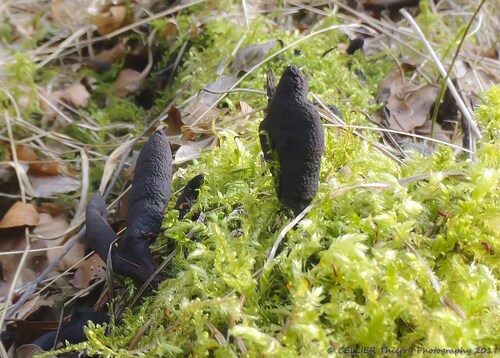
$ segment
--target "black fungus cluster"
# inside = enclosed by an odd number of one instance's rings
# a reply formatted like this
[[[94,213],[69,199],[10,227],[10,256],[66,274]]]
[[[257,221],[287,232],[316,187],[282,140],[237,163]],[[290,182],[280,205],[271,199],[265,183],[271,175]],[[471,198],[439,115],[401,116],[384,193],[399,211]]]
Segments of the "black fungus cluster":
[[[156,238],[160,232],[165,210],[171,195],[172,161],[172,153],[165,133],[158,129],[143,147],[138,157],[131,189],[129,195],[126,225],[127,229],[125,235],[119,239],[106,220],[107,212],[105,203],[99,192],[94,193],[87,206],[86,213],[86,231],[91,247],[105,262],[110,263],[112,271],[118,274],[129,277],[143,283],[147,281],[156,270],[156,265],[150,249],[150,239]],[[189,181],[178,199],[174,209],[179,210],[179,219],[184,218],[198,197],[199,189],[203,182],[204,176],[200,174]]]
[[[141,150],[137,162],[129,198],[127,217],[127,230],[125,236],[118,240],[116,235],[106,220],[106,206],[99,192],[94,193],[87,207],[86,213],[87,227],[87,234],[92,248],[106,263],[109,254],[113,272],[144,282],[155,272],[156,266],[149,245],[148,238],[154,238],[160,233],[164,212],[171,195],[172,155],[167,138],[163,131],[159,130],[154,133]]]

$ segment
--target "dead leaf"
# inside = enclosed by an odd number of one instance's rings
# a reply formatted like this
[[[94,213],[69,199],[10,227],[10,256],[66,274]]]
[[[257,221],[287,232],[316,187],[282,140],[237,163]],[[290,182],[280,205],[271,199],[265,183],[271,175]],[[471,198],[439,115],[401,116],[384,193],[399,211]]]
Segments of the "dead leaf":
[[[110,33],[118,29],[124,25],[126,20],[127,14],[126,6],[122,5],[117,6],[111,6],[108,11],[102,14],[98,14],[92,17],[92,21],[96,26],[98,31],[100,35],[105,35]]]
[[[272,40],[260,45],[251,45],[243,48],[238,52],[230,65],[229,69],[235,73],[242,71],[247,72],[262,61],[266,56],[279,42],[275,40]]]
[[[16,145],[16,151],[18,160],[23,161],[29,162],[29,168],[28,175],[50,176],[54,176],[60,174],[66,173],[70,173],[69,169],[63,165],[53,160],[41,160],[33,149],[27,146],[21,145]]]
[[[116,166],[120,160],[123,154],[129,149],[133,142],[133,138],[125,141],[119,146],[114,150],[108,158],[104,167],[101,182],[99,189],[100,192],[103,193],[106,186],[114,171]]]
[[[85,256],[84,249],[84,244],[79,242],[74,245],[70,250],[58,263],[55,267],[55,270],[62,271],[68,270]],[[48,250],[47,255],[48,261],[51,262],[56,261],[65,249],[62,247],[56,249]],[[46,240],[50,247],[55,247],[61,245],[64,239],[64,238],[57,240]]]
[[[69,226],[65,214],[59,215],[54,217],[46,213],[39,213],[40,218],[39,223],[33,231],[33,234],[39,238],[39,242],[43,247],[50,248],[56,247],[63,244],[64,237],[57,238],[61,235],[65,233]],[[77,243],[58,263],[55,268],[56,270],[63,271],[68,269],[84,257],[84,247],[82,243]],[[49,262],[53,262],[54,260],[58,259],[64,248],[58,248],[56,249],[47,250],[46,255]],[[42,239],[45,237],[50,239]]]
[[[116,95],[121,98],[126,97],[128,93],[136,91],[140,87],[144,80],[145,76],[140,72],[130,69],[125,69],[120,71],[115,83],[117,88]]]
[[[174,44],[177,39],[178,33],[178,25],[175,19],[170,19],[159,32],[159,36],[167,41],[170,46]]]
[[[5,296],[13,283],[13,279],[20,262],[22,252],[25,248],[26,242],[24,229],[20,228],[15,229],[7,229],[1,234],[2,238],[0,241],[0,252],[3,252],[0,256],[0,272],[2,277],[0,277],[0,298]],[[19,279],[16,283],[16,287],[20,287],[25,283],[31,281],[37,274],[27,267],[22,267],[21,274]],[[17,252],[14,254],[9,254],[9,252]],[[35,249],[39,247],[31,247]],[[28,262],[30,258],[28,255]]]
[[[81,184],[79,180],[74,178],[60,175],[56,176],[47,177],[35,176],[30,176],[30,180],[33,190],[31,195],[38,198],[45,197],[50,197],[55,194],[72,192],[77,190],[80,188]]]
[[[17,348],[16,353],[18,358],[32,358],[40,354],[45,353],[45,351],[41,348],[36,345],[32,344],[27,344]],[[47,358],[55,358],[55,356],[53,355],[48,355]]]
[[[39,220],[39,215],[34,206],[28,203],[16,202],[7,212],[3,218],[0,222],[0,228],[10,228],[24,226],[34,226],[38,224]]]
[[[59,0],[51,1],[52,15],[53,20],[52,21],[62,28],[69,26],[82,26],[87,24],[86,16],[82,12],[82,3],[78,1]]]
[[[92,281],[106,277],[106,265],[102,259],[95,253],[84,261],[78,264],[77,269],[74,275],[72,280],[69,281],[75,288],[84,289],[88,287]]]
[[[398,70],[391,73],[380,82],[378,92],[377,98],[379,102],[385,103],[385,107],[388,112],[387,120],[390,128],[399,131],[410,132],[417,127],[423,126],[428,119],[429,112],[435,100],[438,91],[437,87],[429,84],[419,85],[414,84],[405,80],[401,72]]]
[[[67,222],[65,213],[55,216],[53,216],[48,213],[43,213],[39,213],[39,220],[38,224],[33,231],[33,234],[37,236],[37,238],[42,239],[48,238],[49,239],[57,238],[61,234],[65,232],[69,226],[68,222]]]
[[[45,298],[40,295],[35,295],[20,307],[16,312],[16,319],[25,320],[29,318],[29,316],[42,309],[49,308],[55,308],[54,306],[55,301],[54,296],[49,297]],[[44,317],[45,320],[49,317]],[[51,312],[50,310],[47,311]]]
[[[439,89],[431,85],[424,85],[419,87],[414,85],[407,85],[400,88],[395,87],[391,88],[391,95],[385,107],[390,111],[389,123],[391,129],[400,131],[409,132],[415,128],[423,125],[427,119],[430,110],[434,102]]]
[[[231,88],[237,81],[236,75],[230,76],[221,76],[214,82],[213,82],[204,87],[211,91],[220,92],[222,93],[213,93],[206,91],[200,91],[197,97],[193,100],[181,111],[182,115],[182,120],[184,124],[190,127],[190,130],[195,130],[195,128],[202,128],[203,124],[207,124],[210,128],[214,120],[220,118],[220,111],[215,108],[208,110],[220,97],[223,92]]]
[[[200,158],[201,150],[208,147],[211,143],[212,144],[215,138],[216,137],[212,136],[208,138],[198,142],[188,142],[189,144],[182,145],[177,151],[175,155],[175,158],[173,162],[174,165],[179,164],[193,159]]]
[[[77,108],[83,107],[84,108],[88,106],[88,102],[90,97],[90,95],[85,86],[78,82],[71,85],[62,91],[58,92],[59,96],[61,99]]]
[[[15,147],[18,160],[32,162],[38,161],[38,157],[33,149],[29,147],[22,145],[16,145]]]
[[[168,112],[168,126],[166,130],[166,132],[167,136],[171,136],[178,135],[182,133],[181,128],[183,124],[182,119],[182,115],[180,111],[177,107],[173,106],[172,105]]]
[[[98,54],[93,57],[92,60],[105,63],[108,64],[112,64],[117,62],[121,60],[124,56],[126,52],[126,47],[123,43],[119,43],[112,48],[108,50],[104,50]]]
[[[247,103],[243,101],[239,101],[236,108],[240,111],[242,115],[246,115],[243,118],[243,120],[248,120],[249,118],[250,113],[253,111],[253,108]]]

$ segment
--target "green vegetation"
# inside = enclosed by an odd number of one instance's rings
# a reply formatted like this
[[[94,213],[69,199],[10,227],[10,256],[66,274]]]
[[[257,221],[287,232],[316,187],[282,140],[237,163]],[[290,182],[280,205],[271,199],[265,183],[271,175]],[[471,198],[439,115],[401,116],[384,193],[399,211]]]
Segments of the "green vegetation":
[[[271,246],[290,219],[280,209],[274,190],[272,177],[260,157],[257,126],[263,114],[249,122],[243,137],[227,129],[218,133],[220,145],[189,165],[173,182],[177,190],[192,176],[201,172],[207,176],[194,211],[206,214],[202,222],[187,218],[178,222],[176,212],[168,212],[165,222],[166,233],[156,244],[157,254],[167,257],[166,247],[177,244],[177,253],[156,295],[146,298],[140,306],[129,310],[119,325],[112,325],[108,337],[105,328],[91,326],[87,331],[90,341],[77,346],[105,356],[124,356],[213,355],[223,357],[244,347],[253,356],[324,356],[330,347],[456,348],[495,347],[500,337],[500,309],[498,305],[498,284],[500,276],[498,228],[500,175],[498,141],[500,97],[498,87],[492,89],[477,114],[487,133],[479,148],[476,162],[455,157],[451,149],[442,146],[429,158],[413,152],[403,167],[377,151],[367,142],[351,133],[328,129],[322,169],[322,184],[315,205],[295,229],[289,231],[270,265],[265,265]],[[285,51],[282,59],[265,64],[279,72],[289,62],[306,66],[312,92],[320,96],[324,102],[338,104],[339,93],[350,100],[339,104],[348,122],[363,119],[354,109],[374,110],[373,97],[376,85],[390,66],[373,63],[361,56],[355,59],[368,75],[369,86],[364,87],[347,66],[346,56],[334,50],[322,59],[319,54],[342,38],[332,32],[299,43],[300,56],[294,56],[293,50]],[[226,31],[226,25],[215,23],[207,27],[206,36],[225,36],[227,48],[207,46],[206,59],[213,60],[229,54],[231,44],[239,37]],[[193,50],[179,78],[198,79],[200,85],[214,79],[201,76],[208,73]],[[265,97],[237,92],[226,97],[233,103],[242,98],[255,107],[265,105]],[[243,82],[242,87],[263,88],[265,72],[264,68]],[[283,33],[284,45],[297,39],[298,33]],[[369,184],[384,184],[372,189]],[[349,171],[337,171],[348,166]]]
[[[416,155],[400,168],[357,137],[327,131],[328,149],[325,153],[322,171],[324,178],[317,203],[296,229],[288,232],[277,256],[269,266],[265,266],[268,252],[279,232],[289,221],[279,209],[271,177],[259,158],[260,149],[256,136],[245,143],[229,131],[220,134],[220,145],[187,168],[186,177],[199,172],[206,172],[206,180],[194,211],[207,213],[203,224],[189,219],[178,222],[174,211],[167,215],[165,236],[157,243],[159,247],[172,240],[177,243],[177,254],[156,296],[145,299],[141,306],[129,311],[121,324],[111,328],[110,337],[105,336],[105,328],[93,327],[88,332],[91,339],[82,346],[95,353],[125,354],[133,336],[153,317],[136,348],[152,355],[190,353],[198,357],[212,351],[219,357],[239,350],[234,337],[239,337],[252,355],[293,356],[298,352],[307,356],[322,356],[331,345],[413,348],[422,347],[457,348],[494,347],[500,336],[500,309],[498,305],[499,254],[498,233],[500,172],[498,168],[498,152],[479,151],[477,163],[458,160],[449,149],[439,148],[430,159]],[[381,191],[355,187],[336,197],[331,196],[338,189],[369,183],[388,183],[393,187]],[[498,109],[491,101],[499,89],[493,89],[480,117]],[[397,180],[423,174],[432,173],[427,177],[402,186]],[[346,164],[351,168],[351,175],[326,173]],[[214,326],[228,339],[228,345],[217,342]],[[462,172],[463,177],[449,177],[438,172]]]
[[[194,174],[205,173],[205,181],[192,211],[180,222],[173,208],[176,197],[171,199],[164,223],[165,232],[152,247],[159,260],[166,259],[175,246],[177,254],[164,271],[165,279],[155,293],[127,311],[119,323],[105,327],[90,325],[86,330],[89,340],[58,352],[83,350],[106,357],[205,356],[224,357],[248,351],[249,356],[294,357],[320,357],[340,347],[438,348],[495,349],[500,341],[500,300],[498,296],[500,277],[500,140],[500,87],[492,87],[475,113],[485,138],[478,144],[475,161],[455,154],[451,148],[442,145],[429,157],[412,151],[402,165],[375,149],[371,142],[380,140],[375,130],[362,132],[368,140],[360,138],[350,129],[326,128],[326,147],[322,164],[320,190],[309,213],[292,229],[287,232],[272,262],[266,265],[271,248],[291,220],[277,201],[272,176],[262,159],[257,127],[264,115],[262,111],[248,118],[241,133],[230,127],[217,132],[218,144],[175,173],[172,192],[181,188]],[[263,90],[268,68],[272,68],[279,78],[284,67],[294,62],[309,76],[310,91],[326,105],[338,106],[347,124],[369,124],[364,113],[373,113],[378,107],[375,98],[379,81],[396,66],[389,55],[362,56],[359,52],[349,58],[337,45],[349,42],[346,36],[335,28],[307,38],[297,30],[285,31],[260,16],[250,23],[250,30],[225,20],[207,22],[199,36],[193,38],[171,88],[166,88],[149,113],[135,103],[131,95],[125,99],[108,98],[119,67],[115,64],[111,72],[101,75],[83,72],[100,80],[89,107],[78,114],[91,117],[99,127],[126,122],[135,124],[134,135],[148,124],[140,119],[163,112],[167,103],[179,94],[179,105],[218,77],[216,69],[227,55],[229,64],[233,50],[245,34],[241,47],[280,39],[285,47],[298,42],[248,75],[237,87]],[[97,131],[72,124],[65,129],[65,133],[105,154],[111,141],[108,130]],[[238,115],[235,103],[243,100],[255,109],[267,106],[266,95],[236,91],[225,96],[217,108],[230,107],[221,122]],[[151,74],[168,64],[181,48],[183,37],[196,22],[189,13],[177,16],[179,42],[169,48]],[[25,86],[35,88],[36,67],[21,55],[11,71]],[[442,20],[422,5],[426,32],[432,31],[433,22]],[[91,187],[96,188],[104,161],[92,166]],[[332,17],[320,22],[312,32],[333,27],[339,19]],[[131,280],[125,280],[131,297],[138,291]],[[157,20],[152,25],[160,32],[167,21]],[[124,128],[112,128],[111,135],[124,135]],[[366,84],[354,71],[359,67],[366,76]],[[33,102],[25,113],[41,111]],[[1,104],[7,103],[4,93],[0,92]],[[0,27],[0,38],[9,35]],[[267,56],[281,49],[279,44]],[[113,307],[122,296],[109,304]],[[227,65],[224,74],[230,75]]]

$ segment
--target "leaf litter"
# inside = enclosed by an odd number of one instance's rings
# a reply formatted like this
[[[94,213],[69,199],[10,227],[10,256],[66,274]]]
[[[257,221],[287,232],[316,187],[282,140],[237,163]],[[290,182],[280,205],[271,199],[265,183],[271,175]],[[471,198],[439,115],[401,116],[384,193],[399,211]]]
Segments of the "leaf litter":
[[[268,54],[274,52],[280,40],[272,40],[261,44],[249,45],[236,52],[230,65],[218,74],[216,80],[203,86],[207,91],[201,90],[186,103],[178,102],[168,107],[171,113],[167,133],[176,150],[174,164],[178,165],[200,157],[203,149],[216,147],[219,141],[213,133],[214,128],[224,130],[220,126],[229,124],[240,133],[244,132],[243,120],[250,126],[255,116],[246,101],[238,101],[236,107],[231,107],[231,102],[215,106],[222,94],[233,89],[241,72],[247,72],[266,58]],[[460,118],[443,112],[445,108],[454,108],[454,103],[446,96],[440,108],[437,122],[432,125],[430,117],[440,84],[394,70],[387,86],[379,91],[388,94],[382,104],[386,109],[379,120],[387,129],[409,134],[398,139],[400,146],[402,141],[419,142],[411,134],[419,134],[427,138],[433,130],[433,138],[460,146],[460,131],[464,132]],[[78,195],[82,181],[77,180],[79,165],[69,165],[69,172],[60,173],[60,166],[64,161],[39,159],[36,155],[30,159],[18,158],[29,163],[15,163],[10,165],[22,175],[19,164],[25,168],[25,174],[29,179],[26,188],[31,184],[35,190],[26,192],[30,199],[37,196],[44,200],[54,201],[53,195],[76,192],[71,196]],[[66,77],[64,89],[52,93],[48,85],[45,98],[59,100],[79,111],[76,115],[58,101],[49,103],[41,97],[40,102],[46,121],[58,121],[58,128],[64,128],[73,122],[86,121],[84,113],[97,97],[93,90],[99,91],[99,83],[92,91],[78,78],[68,82]],[[132,144],[128,142],[126,136],[95,132],[92,137],[102,136],[106,139],[97,145],[89,147],[93,161],[105,163],[105,174],[96,181],[101,184],[101,192],[113,185],[116,179],[112,177],[124,162],[126,167],[130,161],[124,157]],[[466,55],[456,66],[461,66],[462,74],[458,75],[463,96],[468,96],[497,82],[494,69],[498,60],[498,52],[493,51],[493,62],[477,63],[478,51]],[[111,34],[145,15],[131,8],[132,14],[122,5],[107,5],[96,9],[91,20],[99,35]],[[134,93],[147,84],[152,72],[144,67],[139,71],[132,68],[121,67],[114,77],[116,92],[105,96],[104,102],[112,106],[114,96],[120,97],[122,101],[128,101]],[[32,239],[45,248],[52,244],[56,247],[64,242],[68,237],[43,241],[42,236],[54,237],[68,229],[65,215],[38,213],[40,223],[28,225],[26,220],[22,226],[31,226]],[[79,62],[105,75],[115,66],[119,67],[129,50],[120,41],[115,47],[100,52],[84,54]],[[104,263],[94,255],[76,265],[76,270],[70,283],[79,289],[85,289],[93,282],[104,277]],[[305,33],[314,30],[315,24],[320,23],[325,16],[325,8],[311,8],[298,2],[286,10],[299,15],[294,16],[294,27]],[[70,18],[85,26],[89,24],[87,19],[78,18],[67,2],[57,2],[53,4],[55,17],[63,26]],[[176,18],[170,18],[163,29],[170,46],[175,46],[177,37],[183,36]],[[80,136],[72,133],[62,141],[69,148],[89,146]],[[68,261],[59,263],[58,271],[70,268],[83,257],[83,249],[78,247],[76,256],[68,256]],[[49,250],[25,267],[35,268],[34,274],[41,271],[45,260],[53,261],[57,254],[48,259]],[[19,232],[14,235],[10,248],[19,251],[23,249],[24,233]],[[395,23],[388,22],[381,25],[368,21],[375,29],[399,33]],[[241,17],[243,24],[246,16],[256,17],[265,7],[248,4],[250,13]],[[38,48],[35,54],[39,60],[47,58],[50,48],[49,44],[46,49]],[[82,37],[83,45],[71,45],[71,53],[85,52],[85,43],[88,39]],[[16,35],[34,33],[25,22],[21,27],[17,26]],[[41,131],[42,139],[50,141],[55,139],[48,126]],[[249,342],[248,331],[241,330],[240,349],[245,350],[243,341]],[[38,172],[43,184],[33,183],[33,173]],[[227,122],[228,114],[242,120],[238,123]],[[105,67],[93,66],[92,61],[102,62],[113,66]],[[429,77],[428,65],[422,62],[420,69]],[[203,36],[204,27],[195,26],[198,36]],[[103,145],[108,149],[104,155],[99,152]],[[63,180],[73,179],[72,184],[65,185]],[[210,323],[212,333],[219,330]],[[14,179],[10,170],[8,182]],[[18,215],[14,215],[14,220],[22,221]],[[384,11],[376,9],[377,17]],[[59,58],[63,59],[66,54],[60,52]],[[27,136],[25,141],[37,141]],[[59,46],[56,38],[51,44]],[[148,65],[154,66],[156,62],[148,61]],[[25,101],[25,108],[29,108],[29,101]],[[25,271],[26,278],[33,274]]]

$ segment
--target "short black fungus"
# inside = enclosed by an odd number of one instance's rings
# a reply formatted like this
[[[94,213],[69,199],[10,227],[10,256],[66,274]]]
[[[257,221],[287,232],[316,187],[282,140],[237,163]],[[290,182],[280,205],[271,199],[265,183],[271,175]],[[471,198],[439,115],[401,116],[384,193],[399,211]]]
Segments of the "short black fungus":
[[[107,212],[105,203],[99,192],[95,192],[88,203],[86,210],[86,235],[92,248],[101,258],[106,263],[110,246],[116,238],[116,234],[106,220]]]
[[[156,236],[160,231],[165,209],[171,195],[172,159],[172,155],[169,143],[165,134],[162,130],[157,130],[147,142],[142,149],[138,157],[131,189],[129,195],[129,204],[126,224],[127,228],[126,234],[126,238],[134,238],[136,239]]]
[[[271,71],[268,80],[268,90],[269,102],[267,115],[260,125],[260,140],[266,161],[271,163],[272,174],[276,177],[277,194],[280,201],[297,215],[310,203],[316,194],[318,189],[321,159],[324,151],[324,131],[319,114],[315,107],[307,101],[308,81],[294,65],[285,69],[278,86],[274,88],[274,77]]]
[[[179,219],[182,220],[189,211],[196,201],[199,193],[199,189],[204,181],[204,174],[199,174],[191,179],[185,186],[182,191],[174,207],[174,209],[179,211]]]
[[[93,308],[85,307],[75,309],[69,322],[63,325],[59,331],[58,342],[65,342],[67,341],[72,344],[76,344],[87,340],[86,336],[84,332],[84,328],[87,324],[90,321],[97,325],[97,324],[101,325],[109,322],[109,317],[103,313],[94,311]],[[33,343],[46,351],[50,350],[54,347],[57,331],[52,331],[43,335],[34,341]]]
[[[360,37],[357,37],[350,41],[350,43],[346,51],[346,52],[348,55],[352,55],[358,50],[359,50],[363,51],[364,41],[365,41],[364,38]]]
[[[114,244],[111,253],[111,260],[113,272],[125,276],[133,278],[141,282],[145,282],[155,270],[155,266],[153,257],[146,239],[138,239],[127,237],[123,237]],[[89,241],[91,247],[101,258],[105,262],[107,262],[109,250],[113,242],[117,236],[106,220],[107,213],[105,204],[99,192],[95,192],[87,205],[86,214],[86,235]]]

